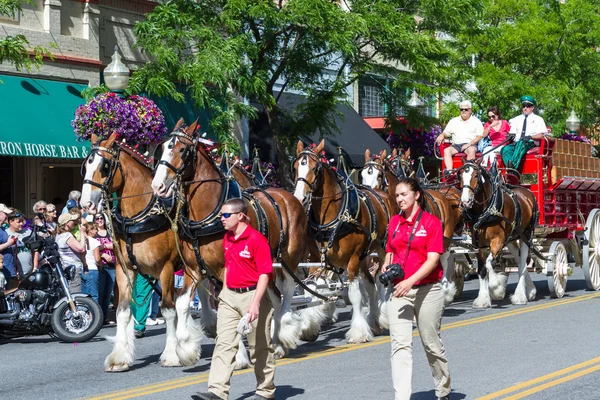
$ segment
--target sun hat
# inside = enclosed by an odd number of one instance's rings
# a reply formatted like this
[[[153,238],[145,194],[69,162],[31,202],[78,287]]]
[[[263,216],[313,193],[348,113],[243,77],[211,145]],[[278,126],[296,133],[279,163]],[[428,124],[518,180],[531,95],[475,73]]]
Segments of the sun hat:
[[[75,214],[68,213],[64,213],[60,215],[58,219],[58,224],[59,226],[63,226],[64,225],[70,221],[77,221],[80,217],[79,215]]]
[[[520,102],[523,103],[530,103],[534,105],[535,106],[537,106],[537,103],[535,99],[531,96],[527,95],[523,95],[522,97],[521,95]]]

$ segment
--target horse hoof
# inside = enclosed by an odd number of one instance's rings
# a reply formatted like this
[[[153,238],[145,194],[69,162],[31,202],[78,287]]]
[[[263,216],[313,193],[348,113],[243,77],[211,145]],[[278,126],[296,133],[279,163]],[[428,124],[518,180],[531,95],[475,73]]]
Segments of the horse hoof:
[[[105,367],[104,371],[107,372],[125,372],[129,370],[129,365],[125,364],[116,364],[114,365],[110,365]]]
[[[281,359],[285,357],[286,356],[286,352],[284,348],[280,346],[278,346],[274,351],[274,355],[275,359]]]
[[[180,367],[182,366],[179,360],[176,361],[172,360],[163,360],[165,361],[161,361],[162,368],[163,367]]]
[[[318,339],[319,335],[319,333],[316,333],[312,334],[302,334],[299,339],[305,342],[314,342]]]
[[[487,309],[491,307],[491,304],[487,303],[473,303],[472,308],[477,309]]]

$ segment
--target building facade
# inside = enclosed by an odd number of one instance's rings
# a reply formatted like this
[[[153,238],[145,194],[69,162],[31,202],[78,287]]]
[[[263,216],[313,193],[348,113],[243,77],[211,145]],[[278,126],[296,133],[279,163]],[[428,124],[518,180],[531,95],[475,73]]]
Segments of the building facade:
[[[144,0],[35,0],[33,5],[22,3],[23,11],[12,17],[0,15],[0,37],[24,35],[32,47],[41,46],[53,53],[53,60],[45,60],[41,69],[19,70],[6,63],[0,64],[0,155],[0,202],[16,207],[29,215],[34,203],[39,200],[61,204],[65,202],[69,191],[82,188],[80,169],[82,160],[89,152],[89,143],[77,142],[70,124],[77,106],[84,103],[80,90],[88,86],[98,86],[102,80],[102,70],[110,63],[115,45],[119,46],[124,62],[131,69],[146,62],[148,58],[139,50],[134,49],[133,25],[156,7],[156,2]]]

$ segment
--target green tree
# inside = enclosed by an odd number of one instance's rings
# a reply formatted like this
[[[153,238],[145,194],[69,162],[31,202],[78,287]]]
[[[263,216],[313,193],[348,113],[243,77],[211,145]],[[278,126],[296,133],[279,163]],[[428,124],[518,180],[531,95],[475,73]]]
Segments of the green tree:
[[[441,85],[455,88],[476,103],[482,111],[491,105],[499,105],[506,117],[512,117],[520,113],[519,97],[525,94],[533,95],[536,99],[546,123],[552,126],[554,134],[561,135],[565,130],[565,122],[571,110],[575,109],[584,124],[591,126],[600,123],[600,104],[596,101],[600,96],[600,52],[600,0],[568,0],[564,2],[556,0],[484,0],[481,14],[472,14],[466,28],[449,41],[455,50],[451,63],[454,70]]]
[[[132,90],[172,96],[182,100],[184,95],[177,93],[175,82],[184,82],[198,105],[208,107],[213,114],[212,128],[223,137],[230,136],[233,123],[240,115],[255,116],[257,110],[242,103],[241,98],[251,99],[262,106],[268,118],[268,127],[275,139],[279,160],[287,160],[299,133],[310,133],[318,129],[335,135],[337,130],[328,116],[353,83],[369,72],[392,77],[396,71],[388,65],[399,63],[410,66],[411,72],[402,76],[402,81],[436,81],[446,73],[448,54],[446,43],[437,39],[438,32],[455,33],[463,26],[464,15],[478,7],[479,0],[358,0],[339,2],[326,0],[212,0],[204,1],[173,0],[159,6],[134,28],[138,45],[152,56],[152,61],[133,74]],[[278,107],[278,88],[299,90],[306,93],[306,102],[291,114]],[[290,176],[289,162],[280,162],[282,177]]]
[[[30,70],[35,67],[40,68],[43,63],[43,58],[46,57],[53,59],[52,54],[46,49],[41,46],[37,46],[33,48],[30,47],[30,43],[24,35],[20,34],[13,36],[8,35],[0,39],[0,64],[5,63],[12,64],[18,71],[23,69]],[[13,19],[17,13],[22,11],[21,2],[34,4],[32,0],[0,0],[0,14],[7,15]]]

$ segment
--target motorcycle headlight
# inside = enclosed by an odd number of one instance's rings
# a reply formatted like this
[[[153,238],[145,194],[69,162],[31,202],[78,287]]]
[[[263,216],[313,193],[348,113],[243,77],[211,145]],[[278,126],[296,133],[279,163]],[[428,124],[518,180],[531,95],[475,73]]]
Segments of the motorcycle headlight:
[[[72,265],[65,267],[63,270],[65,277],[68,281],[73,280],[76,274],[76,266]]]

